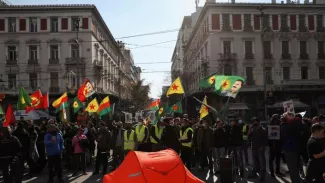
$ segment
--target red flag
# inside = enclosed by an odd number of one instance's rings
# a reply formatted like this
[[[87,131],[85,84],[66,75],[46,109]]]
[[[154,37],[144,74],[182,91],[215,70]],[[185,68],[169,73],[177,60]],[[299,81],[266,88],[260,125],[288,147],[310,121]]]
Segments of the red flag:
[[[16,123],[15,117],[13,112],[11,104],[9,104],[7,110],[5,117],[5,120],[3,124],[3,127],[7,127],[12,124]]]
[[[42,97],[43,97],[41,92],[39,89],[31,95],[30,96],[31,100],[32,98],[32,102],[31,106],[27,106],[25,110],[26,110],[26,114],[31,111],[35,109],[39,109],[42,108]]]
[[[87,98],[91,96],[91,95],[95,93],[95,90],[90,81],[86,78],[86,79],[80,88],[79,87],[78,93],[78,97],[79,101],[83,102],[86,101]]]
[[[49,107],[49,97],[47,92],[42,98],[41,101],[41,105],[43,109],[48,109]]]

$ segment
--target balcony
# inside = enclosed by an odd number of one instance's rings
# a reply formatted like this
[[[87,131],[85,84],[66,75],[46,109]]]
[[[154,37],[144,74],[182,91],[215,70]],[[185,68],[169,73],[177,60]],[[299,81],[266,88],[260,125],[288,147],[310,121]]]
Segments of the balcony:
[[[94,60],[93,65],[94,63],[94,67],[96,67],[100,69],[103,68],[103,62],[102,61]]]
[[[38,59],[28,59],[28,64],[34,65],[39,64],[38,61]]]
[[[298,31],[301,32],[308,32],[308,30],[306,26],[299,26]]]
[[[286,59],[290,60],[291,58],[291,54],[285,53],[284,52],[281,56],[282,59]]]
[[[84,65],[85,63],[85,58],[83,57],[78,58],[74,57],[69,57],[65,58],[65,64],[68,65],[75,65],[80,64]]]
[[[244,26],[243,31],[246,32],[252,32],[253,31],[253,27],[250,25],[246,25],[248,26]]]
[[[219,60],[235,60],[237,56],[237,54],[235,53],[219,53]]]
[[[309,54],[305,53],[301,53],[299,58],[302,59],[309,59]]]
[[[245,55],[245,59],[254,59],[254,54],[252,53],[246,53]]]
[[[50,88],[49,86],[49,92],[54,93],[59,93],[60,91],[60,87],[55,87],[51,86]]]
[[[232,31],[230,25],[223,25],[222,27],[222,31]]]
[[[52,65],[58,65],[59,63],[59,59],[49,59],[49,64]]]
[[[281,26],[280,31],[281,32],[290,32],[290,28],[287,26]]]
[[[6,65],[10,66],[11,65],[17,65],[17,60],[7,60],[6,63]]]
[[[323,27],[321,27],[317,26],[316,29],[317,32],[325,32],[325,28]]]
[[[270,53],[264,53],[264,59],[273,59],[273,55]]]

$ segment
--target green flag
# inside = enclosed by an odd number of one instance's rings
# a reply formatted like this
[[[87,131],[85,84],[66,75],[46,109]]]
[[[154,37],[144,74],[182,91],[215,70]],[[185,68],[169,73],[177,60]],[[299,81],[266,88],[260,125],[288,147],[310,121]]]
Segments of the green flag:
[[[68,102],[66,102],[62,103],[57,109],[56,107],[55,113],[59,113],[59,112],[64,110],[64,109],[69,107]]]
[[[215,79],[216,73],[212,74],[204,78],[200,79],[199,83],[199,87],[202,88],[208,88],[212,87],[215,81]]]
[[[237,76],[230,76],[218,75],[216,76],[215,77],[215,91],[221,96],[225,96],[235,98],[238,93],[239,93],[240,89],[244,83],[245,81],[245,79],[241,77]]]
[[[82,103],[81,101],[80,103],[80,101],[77,96],[75,99],[74,97],[73,106],[72,104],[74,111],[74,113],[77,113],[80,109],[80,108],[84,107]]]
[[[30,97],[23,87],[21,87],[19,93],[19,95],[17,105],[17,110],[25,110],[25,109],[27,106],[31,106],[32,101]]]
[[[183,112],[182,109],[182,101],[180,101],[175,104],[171,106],[171,111],[174,113],[182,113]]]

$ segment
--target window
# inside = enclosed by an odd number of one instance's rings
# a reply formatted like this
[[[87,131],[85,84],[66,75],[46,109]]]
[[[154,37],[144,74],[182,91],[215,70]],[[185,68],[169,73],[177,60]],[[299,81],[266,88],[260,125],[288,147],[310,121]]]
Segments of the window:
[[[56,17],[52,17],[51,20],[51,32],[58,32],[58,18]]]
[[[287,15],[281,15],[281,28],[284,27],[282,28],[287,27],[288,27]]]
[[[263,23],[262,21],[263,25],[264,30],[265,28],[269,28],[270,26],[270,16],[267,14],[266,13],[263,17]]]
[[[264,46],[263,44],[264,52],[264,58],[267,59],[271,59],[272,58],[271,49],[271,41],[265,41],[263,42]]]
[[[37,32],[37,18],[30,18],[30,23],[29,21],[30,27],[30,32]]]
[[[320,59],[324,59],[325,57],[324,42],[325,41],[318,41],[318,58]]]
[[[77,44],[72,44],[71,47],[71,57],[74,58],[79,58],[79,45]]]
[[[224,75],[232,75],[232,69],[230,65],[225,65],[224,68]]]
[[[12,89],[10,88],[16,88],[16,74],[8,74],[8,88]]]
[[[290,78],[290,67],[283,67],[283,80],[289,80]]]
[[[7,60],[12,62],[16,62],[18,57],[16,56],[18,56],[17,53],[16,46],[8,46],[8,53]]]
[[[95,48],[95,60],[99,60],[99,49]]]
[[[246,81],[247,85],[254,85],[253,76],[253,67],[246,67]]]
[[[246,28],[251,27],[251,14],[244,14],[244,28]]]
[[[268,84],[273,84],[272,77],[272,68],[270,67],[265,67],[265,73],[264,74],[266,75],[265,79],[266,79],[265,83]]]
[[[316,24],[317,22],[317,27],[320,28],[324,27],[323,26],[323,15],[321,14],[319,15],[317,15],[316,20],[317,18],[316,22],[317,20]]]
[[[282,58],[285,59],[289,59],[290,58],[289,49],[289,41],[282,41]]]
[[[305,15],[299,15],[299,31],[302,32],[306,32],[307,31],[306,26]]]
[[[37,87],[37,73],[30,73],[29,76],[30,87],[34,88]]]
[[[224,41],[223,44],[223,51],[224,55],[230,55],[231,53],[231,41]]]
[[[230,27],[230,15],[228,14],[222,14],[222,19],[223,23],[222,21],[223,29],[224,30],[228,30]]]
[[[33,45],[30,45],[29,48],[29,59],[32,60],[37,60],[38,59],[37,56],[37,46]]]
[[[71,18],[71,27],[72,31],[76,31],[79,30],[80,26],[79,24],[80,20],[78,17],[75,17]]]
[[[307,59],[308,55],[307,57],[307,42],[305,41],[300,41],[300,58]]]
[[[253,45],[252,41],[245,41],[245,58],[248,59],[252,59],[253,57]]]
[[[8,32],[16,32],[16,18],[12,17],[11,17],[9,18],[8,19],[8,29],[9,27]]]
[[[57,60],[59,59],[58,50],[58,45],[50,45],[50,59]]]
[[[301,79],[308,79],[308,67],[301,67]]]
[[[53,87],[59,87],[59,81],[58,78],[59,80],[59,76],[58,72],[51,72],[50,75],[50,86]]]
[[[319,79],[325,79],[325,67],[319,67]]]

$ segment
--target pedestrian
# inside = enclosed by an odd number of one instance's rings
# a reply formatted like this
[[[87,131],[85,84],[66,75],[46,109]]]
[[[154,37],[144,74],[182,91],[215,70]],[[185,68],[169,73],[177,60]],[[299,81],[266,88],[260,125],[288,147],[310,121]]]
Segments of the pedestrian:
[[[190,171],[192,167],[191,159],[192,157],[192,145],[193,131],[191,127],[190,126],[188,119],[184,119],[182,120],[181,121],[181,125],[180,136],[179,140],[181,144],[181,158],[184,164]]]
[[[200,171],[204,172],[204,168],[208,163],[209,173],[212,174],[213,174],[213,167],[212,156],[213,138],[213,131],[209,126],[207,122],[208,121],[203,120],[202,124],[202,128],[198,131],[198,136],[197,141],[198,139],[197,145],[198,143],[198,149],[200,153]]]
[[[244,154],[244,159],[247,167],[248,165],[249,167],[249,162],[248,153],[249,143],[248,132],[249,128],[247,124],[245,123],[240,119],[239,121],[238,119],[238,123],[242,125],[243,141],[243,143],[241,149],[243,156]]]
[[[118,122],[113,130],[112,135],[112,143],[111,148],[113,148],[113,169],[115,170],[123,160],[124,156],[124,151],[123,144],[124,146],[123,132],[124,134],[123,124],[122,122]]]
[[[37,163],[39,159],[39,155],[36,144],[37,143],[38,135],[35,129],[35,127],[32,120],[31,122],[30,120],[28,127],[28,131],[30,139],[29,155],[28,160],[28,164],[30,169],[29,172],[29,176],[33,176],[31,175],[37,173]]]
[[[131,128],[131,124],[130,123],[126,123],[125,126],[125,130],[123,136],[124,136],[123,140],[124,138],[124,155],[126,156],[130,150],[131,151],[137,149],[138,143],[137,137],[135,131]]]
[[[105,125],[105,123],[104,122],[100,122],[99,127],[100,125],[96,140],[97,142],[97,152],[96,159],[95,170],[93,173],[93,175],[95,175],[99,173],[100,165],[104,166],[103,167],[103,172],[101,173],[105,174],[107,173],[108,155],[110,154],[110,150],[111,138],[110,132]]]
[[[62,135],[58,131],[57,127],[56,126],[52,124],[47,126],[48,131],[45,136],[44,138],[44,142],[47,154],[48,161],[49,177],[48,183],[52,183],[55,175],[57,176],[59,183],[63,183],[64,181],[62,177],[62,165],[61,167],[62,160],[61,156],[64,150],[64,141]]]
[[[213,149],[214,167],[214,172],[217,173],[220,171],[220,158],[225,156],[226,154],[225,148],[227,140],[228,135],[226,133],[224,128],[223,127],[223,123],[220,119],[218,122],[217,120],[217,126],[213,134],[213,142],[214,146]]]
[[[151,127],[150,140],[150,141],[152,144],[152,150],[153,152],[162,150],[162,145],[161,138],[164,131],[164,127],[161,124],[163,123],[159,121],[159,122]]]
[[[235,121],[235,119],[231,121],[231,124],[229,136],[230,136],[229,145],[230,154],[232,154],[236,160],[237,164],[236,165],[238,168],[240,177],[244,177],[244,173],[243,158],[241,151],[241,149],[243,142],[243,137],[241,125],[238,124],[236,119]]]
[[[86,158],[85,154],[87,147],[88,149],[89,143],[87,138],[84,134],[84,129],[80,127],[76,135],[73,137],[72,142],[72,146],[74,150],[74,166],[75,164],[74,176],[77,175],[79,167],[80,168],[81,168],[83,172],[83,175],[87,175],[86,170]]]

